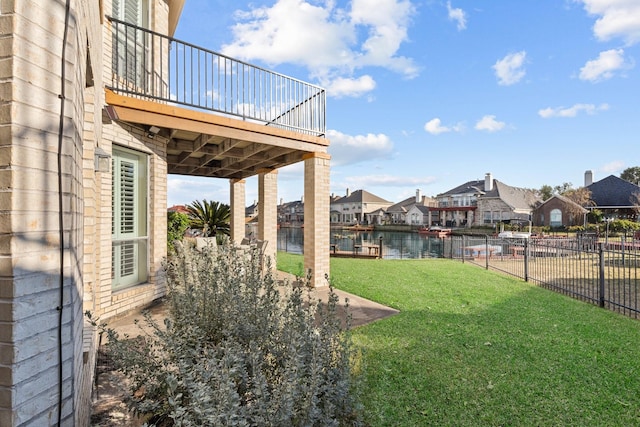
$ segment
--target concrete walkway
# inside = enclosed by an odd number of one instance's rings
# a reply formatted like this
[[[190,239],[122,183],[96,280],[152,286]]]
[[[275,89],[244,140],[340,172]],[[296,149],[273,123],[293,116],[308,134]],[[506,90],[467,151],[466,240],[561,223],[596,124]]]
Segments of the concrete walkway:
[[[397,314],[399,311],[394,309],[334,288],[334,292],[338,295],[340,306],[344,305],[345,299],[348,299],[349,308],[348,312],[351,316],[351,328],[363,325]],[[121,335],[126,334],[130,336],[137,336],[140,332],[140,327],[134,323],[136,319],[143,320],[142,312],[147,311],[151,313],[153,319],[161,324],[167,313],[168,308],[161,302],[152,306],[135,310],[121,317],[107,320],[107,326],[115,330]],[[327,301],[329,291],[329,287],[313,289],[314,295],[319,301]],[[284,284],[284,282],[295,283],[295,276],[279,271],[277,273],[277,280]]]

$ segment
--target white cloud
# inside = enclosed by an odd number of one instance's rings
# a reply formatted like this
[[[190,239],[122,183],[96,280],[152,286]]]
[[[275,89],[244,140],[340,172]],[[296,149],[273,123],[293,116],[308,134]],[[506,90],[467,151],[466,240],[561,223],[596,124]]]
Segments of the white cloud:
[[[363,188],[368,189],[375,187],[397,187],[418,186],[430,184],[437,180],[433,177],[425,176],[425,177],[386,175],[358,175],[345,177],[338,185],[342,184],[342,187],[357,189]]]
[[[370,75],[364,75],[358,78],[344,78],[340,77],[330,80],[323,84],[328,94],[329,92],[335,98],[346,97],[357,97],[371,91],[375,88],[376,84],[375,80]]]
[[[380,67],[392,70],[408,78],[416,77],[418,69],[411,58],[396,55],[401,45],[408,40],[408,28],[415,9],[409,0],[352,0],[349,9],[338,8],[335,1],[278,0],[271,6],[256,7],[249,10],[236,12],[237,23],[232,27],[234,41],[222,47],[223,53],[240,59],[264,61],[272,66],[282,63],[291,63],[306,67],[312,78],[320,80],[326,85],[339,87],[348,81],[360,83],[358,90],[337,92],[338,96],[362,96],[364,89],[372,90],[376,86],[367,81],[368,76],[357,76],[358,71],[365,67]]]
[[[464,11],[459,8],[452,8],[450,3],[448,0],[447,5],[448,15],[449,19],[457,23],[457,29],[460,31],[466,29],[466,15]]]
[[[600,169],[603,173],[610,175],[611,174],[615,174],[623,171],[625,167],[625,162],[623,161],[612,161],[602,166]]]
[[[506,125],[505,123],[497,120],[495,115],[485,115],[476,123],[475,128],[477,130],[492,132],[496,132],[503,129]]]
[[[599,16],[594,25],[593,30],[595,35],[599,40],[606,41],[616,37],[621,37],[629,46],[640,42],[640,3],[636,0],[575,0],[585,5],[584,7],[589,14]]]
[[[442,133],[455,132],[460,132],[464,130],[464,125],[461,123],[451,126],[443,126],[439,118],[435,118],[425,123],[424,127],[425,131],[433,135],[437,135]]]
[[[373,134],[350,136],[335,130],[328,130],[327,136],[331,142],[328,150],[332,157],[332,164],[338,166],[362,162],[380,158],[388,158],[393,149],[393,142],[385,134]]]
[[[520,51],[520,52],[509,54],[495,63],[492,67],[495,71],[496,76],[500,85],[511,85],[517,83],[524,77],[526,73],[523,67],[526,57],[526,51]]]
[[[595,82],[611,78],[616,70],[632,67],[630,64],[625,63],[623,49],[611,49],[600,53],[597,59],[588,61],[580,70],[579,79],[588,81]]]
[[[583,104],[579,103],[567,108],[563,107],[559,107],[553,108],[549,107],[544,109],[539,110],[538,113],[542,118],[563,117],[576,117],[580,112],[584,112],[587,114],[592,115],[600,111],[605,111],[609,109],[609,105],[605,103],[598,106],[591,104]]]

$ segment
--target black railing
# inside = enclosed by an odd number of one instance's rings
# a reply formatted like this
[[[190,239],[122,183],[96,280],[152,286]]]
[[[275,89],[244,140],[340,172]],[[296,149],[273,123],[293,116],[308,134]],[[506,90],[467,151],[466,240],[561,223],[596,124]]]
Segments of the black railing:
[[[324,136],[326,131],[326,99],[325,90],[317,86],[237,60],[221,54],[109,17],[112,29],[112,80],[109,89],[121,94],[197,108],[315,136]]]

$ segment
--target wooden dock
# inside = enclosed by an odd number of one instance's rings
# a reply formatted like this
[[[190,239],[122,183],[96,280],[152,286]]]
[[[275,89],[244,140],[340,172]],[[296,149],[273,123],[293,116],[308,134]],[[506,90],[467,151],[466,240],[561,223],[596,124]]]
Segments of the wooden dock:
[[[371,259],[375,259],[380,258],[380,247],[377,245],[355,245],[352,250],[339,250],[337,244],[330,244],[330,256],[338,258],[352,258]]]

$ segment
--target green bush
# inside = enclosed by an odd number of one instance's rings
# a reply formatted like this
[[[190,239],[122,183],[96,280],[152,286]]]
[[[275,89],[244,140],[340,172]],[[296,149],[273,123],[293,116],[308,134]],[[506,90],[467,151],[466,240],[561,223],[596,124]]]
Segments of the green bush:
[[[167,239],[168,253],[174,253],[174,242],[182,240],[185,232],[188,228],[190,223],[189,215],[179,212],[168,212],[167,217]]]
[[[308,287],[290,286],[281,289],[267,267],[264,273],[258,252],[246,254],[233,246],[205,248],[200,254],[188,245],[176,244],[176,253],[166,266],[170,290],[168,296],[169,314],[163,325],[158,325],[147,315],[144,320],[151,332],[138,339],[127,339],[110,330],[108,349],[119,370],[131,379],[128,405],[136,413],[146,415],[152,425],[210,426],[333,426],[361,424],[355,389],[355,352],[342,321],[346,316],[347,305],[341,306],[335,293],[331,289],[328,303],[322,303],[314,298]]]

